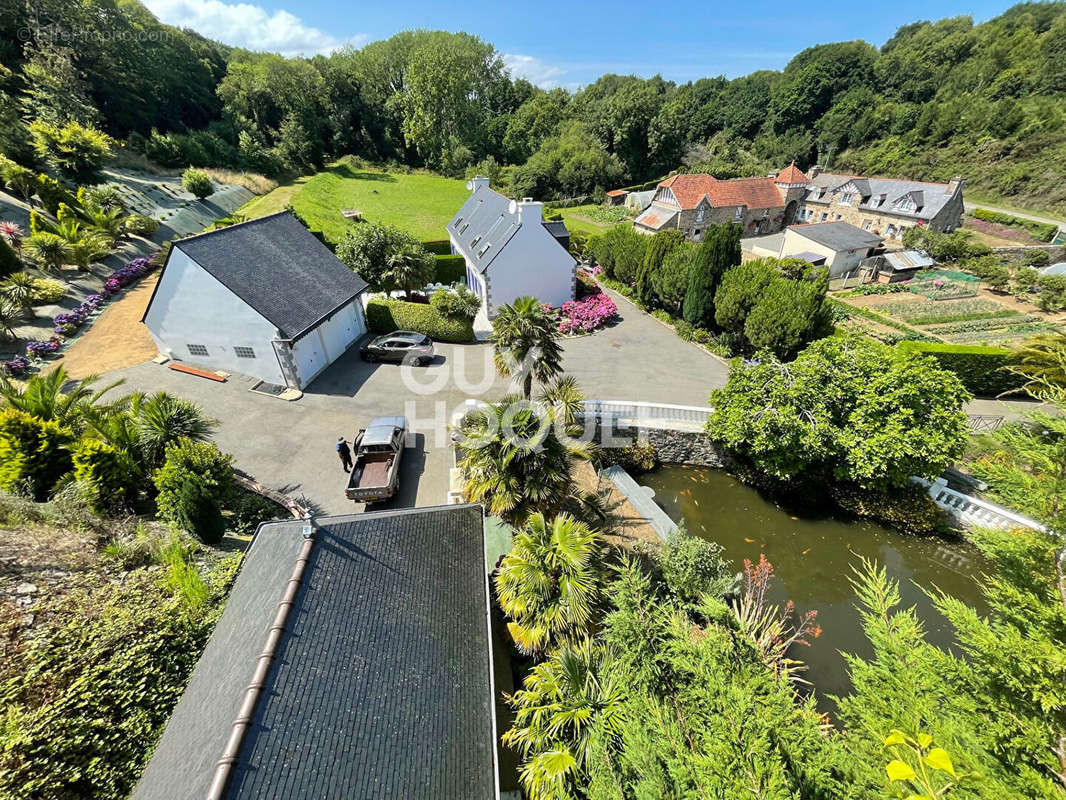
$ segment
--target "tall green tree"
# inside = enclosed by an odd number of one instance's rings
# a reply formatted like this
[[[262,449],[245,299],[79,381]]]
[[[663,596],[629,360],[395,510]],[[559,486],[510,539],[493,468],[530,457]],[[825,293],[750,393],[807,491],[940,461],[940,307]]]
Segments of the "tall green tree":
[[[935,478],[961,454],[969,432],[963,405],[970,397],[956,376],[936,366],[931,359],[896,350],[856,335],[817,340],[788,365],[769,355],[734,367],[726,387],[713,391],[707,431],[716,440],[766,474],[786,480],[806,475],[851,482],[870,489],[907,486],[911,476]]]
[[[658,304],[658,300],[655,290],[655,274],[662,268],[664,261],[668,258],[672,251],[680,247],[685,240],[683,232],[677,230],[658,231],[648,243],[646,247],[644,258],[637,272],[635,291],[638,300],[646,307],[651,307]]]
[[[715,294],[725,272],[741,262],[741,226],[727,224],[711,225],[707,228],[692,265],[683,306],[683,315],[686,322],[697,327],[713,328],[715,320]]]

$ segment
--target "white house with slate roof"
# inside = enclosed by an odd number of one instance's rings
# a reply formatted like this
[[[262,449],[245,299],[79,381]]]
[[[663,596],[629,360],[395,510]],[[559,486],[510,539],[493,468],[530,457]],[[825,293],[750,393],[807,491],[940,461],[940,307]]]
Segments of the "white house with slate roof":
[[[142,321],[165,356],[209,369],[240,372],[280,386],[302,390],[367,331],[360,295],[368,286],[287,211],[174,242]]]
[[[562,223],[543,221],[541,203],[528,198],[516,202],[490,189],[488,178],[476,177],[468,183],[471,195],[446,227],[454,253],[461,254],[466,262],[467,286],[482,299],[482,315],[491,320],[502,306],[509,304],[519,297],[530,295],[557,308],[575,296],[577,263],[564,244],[570,237]]]

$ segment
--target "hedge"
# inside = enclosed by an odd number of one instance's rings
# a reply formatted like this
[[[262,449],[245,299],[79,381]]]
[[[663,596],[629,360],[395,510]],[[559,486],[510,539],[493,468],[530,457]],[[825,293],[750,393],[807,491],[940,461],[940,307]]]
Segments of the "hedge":
[[[453,283],[466,281],[466,266],[464,257],[460,255],[437,255],[436,260],[435,282],[449,285]]]
[[[1051,241],[1058,231],[1058,226],[1018,217],[1003,213],[980,208],[976,208],[972,213],[975,218],[985,221],[1015,227],[1020,227],[1026,230],[1039,240],[1047,242]]]
[[[451,244],[449,240],[446,239],[442,240],[434,240],[422,242],[422,246],[428,251],[439,256],[446,256],[451,255]]]
[[[1022,388],[1026,379],[1002,368],[1012,363],[1014,354],[1009,349],[986,346],[949,344],[909,341],[897,343],[898,348],[931,356],[944,368],[956,374],[968,390],[978,396],[994,396],[1006,391]]]
[[[0,278],[3,278],[11,274],[20,270],[22,266],[16,253],[10,245],[4,240],[0,238]]]
[[[376,333],[388,333],[398,330],[409,330],[425,334],[436,341],[459,343],[474,341],[474,333],[471,321],[450,319],[444,317],[430,304],[414,303],[393,299],[373,299],[368,302],[366,308],[366,317],[369,328]]]

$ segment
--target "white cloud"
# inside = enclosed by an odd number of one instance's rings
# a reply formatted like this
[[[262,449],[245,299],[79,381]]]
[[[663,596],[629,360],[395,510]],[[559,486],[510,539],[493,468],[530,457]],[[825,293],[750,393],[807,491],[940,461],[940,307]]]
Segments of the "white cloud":
[[[360,45],[369,38],[365,35],[358,35],[344,40],[307,25],[292,13],[284,10],[268,11],[261,6],[245,3],[227,3],[220,0],[145,0],[145,4],[163,23],[195,30],[206,37],[251,50],[274,52],[287,56],[325,54],[346,44]]]
[[[567,69],[561,66],[550,64],[533,56],[518,54],[503,54],[502,59],[514,77],[521,77],[542,88],[549,89],[561,85],[560,78],[567,73]]]

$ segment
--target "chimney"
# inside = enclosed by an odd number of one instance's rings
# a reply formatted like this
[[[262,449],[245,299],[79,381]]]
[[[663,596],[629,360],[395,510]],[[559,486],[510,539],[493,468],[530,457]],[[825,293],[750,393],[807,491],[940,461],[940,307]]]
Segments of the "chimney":
[[[965,183],[965,178],[959,176],[955,176],[948,182],[946,192],[949,196],[953,196],[962,189]]]
[[[809,179],[813,179],[819,175],[823,171],[821,165],[815,165],[810,167],[807,174]]]
[[[482,176],[476,176],[467,182],[467,187],[472,193],[483,187],[489,187],[490,183],[490,179]]]
[[[519,223],[528,222],[532,224],[539,224],[543,221],[542,212],[542,203],[535,201],[531,198],[523,198],[518,204],[518,219]]]

